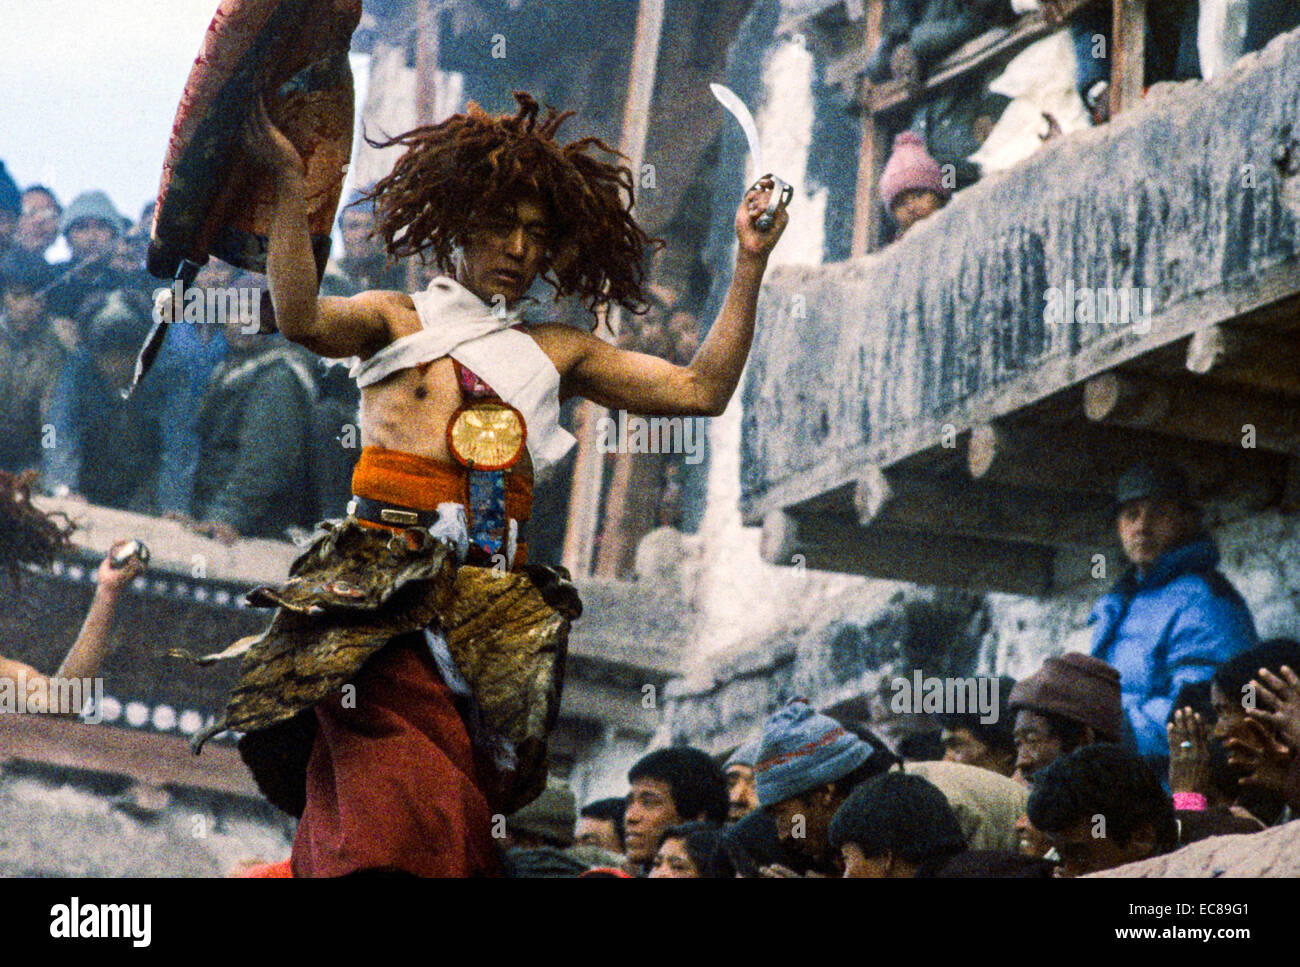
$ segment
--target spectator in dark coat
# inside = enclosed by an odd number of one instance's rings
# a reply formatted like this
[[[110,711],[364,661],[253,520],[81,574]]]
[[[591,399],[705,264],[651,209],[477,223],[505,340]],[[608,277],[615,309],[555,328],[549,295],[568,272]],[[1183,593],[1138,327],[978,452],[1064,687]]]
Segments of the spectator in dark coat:
[[[44,259],[14,245],[0,261],[0,395],[4,402],[7,418],[0,423],[0,469],[15,473],[41,466],[41,441],[54,396],[55,388],[65,363],[65,352],[51,331],[44,295],[39,294],[54,274]]]
[[[161,349],[147,379],[156,387],[167,419],[164,424],[163,466],[159,495],[159,512],[172,518],[187,520],[192,504],[193,480],[199,458],[198,411],[212,374],[228,352],[223,325],[178,323],[170,325]],[[195,284],[203,291],[206,306],[208,288],[227,289],[235,285],[237,278],[232,268],[215,260],[204,267]]]
[[[1017,682],[1003,675],[998,681],[998,708],[1000,712],[993,722],[985,722],[979,712],[953,713],[939,716],[944,729],[942,738],[945,749],[944,760],[984,768],[1009,777],[1016,771],[1017,751],[1014,736],[1014,716],[1010,709],[1010,697]]]
[[[79,312],[95,295],[132,287],[133,281],[114,268],[112,263],[118,241],[124,232],[125,222],[105,193],[94,191],[77,196],[64,212],[60,227],[71,251],[69,259],[54,266],[60,278],[50,294],[50,312],[57,319],[56,330],[67,348],[74,349],[88,320]]]
[[[896,773],[887,773],[865,780],[836,811],[829,828],[829,844],[843,855],[845,878],[909,878],[924,874],[932,867],[937,867],[966,849],[966,844],[957,820],[946,798],[935,786],[919,776]]]
[[[320,289],[320,295],[350,297],[370,290],[407,291],[404,266],[389,263],[382,239],[377,232],[377,222],[373,202],[364,200],[363,192],[354,191],[347,205],[343,207],[338,218],[343,244],[343,255],[328,265]]]
[[[57,494],[77,493],[91,502],[148,514],[155,513],[161,448],[160,407],[153,383],[146,383],[127,401],[121,395],[133,376],[136,354],[150,327],[150,306],[140,294],[116,291],[92,298],[86,309],[88,322],[85,339],[62,373],[51,408],[52,445],[44,450],[45,485]]]
[[[963,44],[1010,17],[1011,9],[1006,0],[890,0],[886,3],[882,39],[868,61],[866,75],[874,83],[882,83],[892,77],[915,86],[923,82],[925,77],[944,57]]]
[[[42,185],[33,185],[22,191],[22,212],[14,238],[15,243],[43,259],[47,250],[58,240],[63,208],[51,189]]]
[[[1197,47],[1198,5],[1194,0],[1168,0],[1148,6],[1145,36],[1145,86],[1164,81],[1180,81],[1201,78]],[[1078,12],[1069,22],[1076,53],[1077,88],[1095,123],[1101,123],[1109,117],[1109,87],[1111,72],[1111,25],[1112,11],[1109,5],[1097,5]]]
[[[716,867],[714,859],[721,846],[724,828],[721,824],[703,821],[694,821],[671,827],[664,832],[649,873],[649,878],[709,878]]]
[[[672,747],[651,752],[636,762],[628,774],[629,790],[624,819],[624,842],[629,862],[640,868],[648,867],[654,859],[665,829],[687,821],[701,820],[719,824],[725,821],[728,809],[726,786],[722,771],[713,759],[700,750],[686,747]]]
[[[620,854],[624,851],[623,836],[623,821],[626,808],[626,800],[619,798],[606,798],[588,804],[580,810],[574,833],[575,841],[580,844],[594,846]]]
[[[197,428],[200,440],[200,455],[195,475],[192,512],[198,530],[230,544],[240,536],[282,539],[287,526],[311,526],[315,509],[308,458],[308,436],[315,393],[314,382],[302,359],[280,336],[257,333],[254,320],[240,318],[225,327],[229,354],[214,372],[199,409]]]
[[[1047,835],[1061,860],[1060,876],[1073,877],[1098,872],[1170,852],[1177,846],[1178,834],[1173,805],[1158,776],[1140,758],[1113,744],[1085,746],[1054,761],[1037,776],[1028,804],[1028,814],[1035,827]]]
[[[1213,736],[1223,742],[1228,757],[1227,766],[1237,778],[1241,790],[1264,795],[1284,809],[1254,812],[1260,819],[1271,824],[1291,821],[1300,805],[1300,723],[1295,716],[1300,707],[1300,689],[1283,676],[1288,668],[1294,674],[1300,667],[1300,641],[1277,637],[1226,662],[1217,669],[1211,682],[1211,701],[1216,715]]]

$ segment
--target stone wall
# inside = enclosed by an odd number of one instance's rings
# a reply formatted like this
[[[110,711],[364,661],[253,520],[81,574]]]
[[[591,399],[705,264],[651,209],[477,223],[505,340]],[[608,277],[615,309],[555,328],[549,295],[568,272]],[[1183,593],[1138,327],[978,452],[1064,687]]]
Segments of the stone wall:
[[[122,778],[10,763],[0,770],[0,877],[139,877],[224,877],[251,863],[281,861],[290,854],[293,823],[265,802],[208,793],[163,793],[155,789],[141,790]]]
[[[919,669],[928,676],[1008,674],[1018,679],[1035,671],[1046,657],[1069,650],[1087,651],[1090,637],[1086,623],[1089,610],[1117,575],[1043,599],[997,594],[980,596],[884,581],[844,579],[834,588],[826,575],[793,573],[781,596],[769,604],[787,616],[721,650],[710,650],[701,642],[684,676],[672,684],[661,740],[691,743],[712,751],[726,751],[752,735],[769,713],[790,698],[802,694],[823,709],[842,707],[854,717],[869,717],[886,738],[897,739],[908,732],[932,730],[935,725],[913,716],[895,716],[889,711],[890,681]],[[1300,636],[1300,515],[1266,511],[1211,528],[1223,555],[1221,568],[1249,603],[1261,637]]]

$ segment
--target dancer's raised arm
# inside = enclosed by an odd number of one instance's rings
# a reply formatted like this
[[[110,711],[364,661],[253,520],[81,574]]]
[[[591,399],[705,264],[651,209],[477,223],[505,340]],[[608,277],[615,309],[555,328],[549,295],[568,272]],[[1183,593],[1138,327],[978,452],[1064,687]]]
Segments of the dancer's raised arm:
[[[768,258],[789,222],[785,208],[778,209],[773,227],[764,233],[753,224],[766,208],[775,185],[767,179],[748,191],[735,217],[738,246],[735,268],[723,309],[691,362],[683,366],[646,354],[621,350],[593,336],[569,327],[549,327],[547,337],[556,339],[563,348],[564,394],[582,396],[606,406],[644,414],[719,415],[724,411],[737,386],[751,347],[758,295]]]

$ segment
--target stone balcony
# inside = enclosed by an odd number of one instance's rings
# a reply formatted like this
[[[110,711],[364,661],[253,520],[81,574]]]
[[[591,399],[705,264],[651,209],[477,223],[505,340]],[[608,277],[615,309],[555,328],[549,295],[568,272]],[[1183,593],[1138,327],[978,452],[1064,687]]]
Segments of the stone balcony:
[[[1145,456],[1179,460],[1215,523],[1269,506],[1294,507],[1299,494],[1300,374],[1300,32],[1282,36],[1214,81],[1153,87],[1141,104],[1107,124],[1049,144],[1018,167],[963,190],[948,206],[883,251],[837,264],[775,268],[764,288],[744,396],[741,484],[744,522],[764,527],[763,556],[773,562],[953,587],[1043,595],[1078,582],[1103,556],[1116,565],[1107,497],[1123,467]],[[1136,294],[1139,314],[1105,313],[1117,293]],[[1095,314],[1053,317],[1066,298]]]

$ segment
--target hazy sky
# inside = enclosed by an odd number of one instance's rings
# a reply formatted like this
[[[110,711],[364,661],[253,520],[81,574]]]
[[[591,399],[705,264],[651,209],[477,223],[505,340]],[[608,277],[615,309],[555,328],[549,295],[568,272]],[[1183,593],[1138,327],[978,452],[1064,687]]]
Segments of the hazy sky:
[[[205,31],[220,0],[0,0],[0,135],[0,156],[21,188],[36,181],[50,185],[65,205],[79,192],[96,188],[106,190],[121,213],[136,218],[144,204],[156,195],[166,145],[179,99]],[[359,96],[364,79],[358,76]]]

